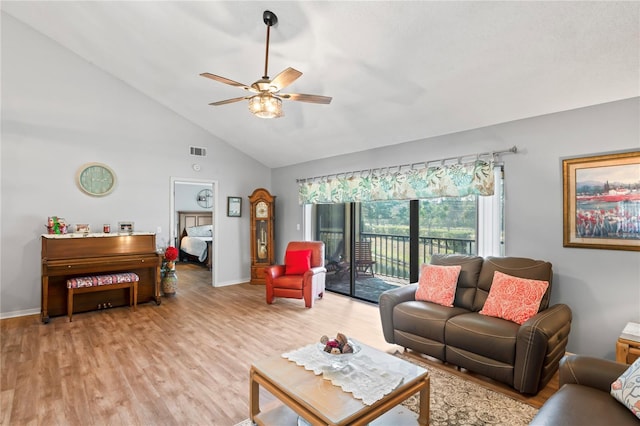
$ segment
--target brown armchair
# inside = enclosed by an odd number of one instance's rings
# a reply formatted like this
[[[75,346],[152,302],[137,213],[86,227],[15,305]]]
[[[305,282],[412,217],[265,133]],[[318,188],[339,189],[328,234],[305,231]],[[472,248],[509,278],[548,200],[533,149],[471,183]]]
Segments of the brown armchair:
[[[282,297],[304,299],[306,308],[312,308],[316,297],[320,298],[324,295],[325,286],[326,270],[324,266],[324,243],[320,241],[293,241],[288,244],[285,255],[285,265],[273,265],[265,268],[266,282],[266,300],[268,304],[272,304],[274,297]],[[293,265],[296,259],[300,260],[300,251],[310,250],[309,268],[303,271],[299,265]],[[287,265],[291,271],[287,274]]]

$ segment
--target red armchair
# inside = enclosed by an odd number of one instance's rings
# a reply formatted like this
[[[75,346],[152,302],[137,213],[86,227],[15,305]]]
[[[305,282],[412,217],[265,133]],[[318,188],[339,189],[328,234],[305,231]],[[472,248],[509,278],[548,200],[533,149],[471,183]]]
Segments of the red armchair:
[[[306,308],[312,308],[315,298],[322,298],[325,288],[326,270],[324,266],[324,243],[320,241],[293,241],[288,244],[285,254],[285,265],[273,265],[265,268],[266,282],[266,302],[272,305],[274,297],[282,297],[304,299]]]

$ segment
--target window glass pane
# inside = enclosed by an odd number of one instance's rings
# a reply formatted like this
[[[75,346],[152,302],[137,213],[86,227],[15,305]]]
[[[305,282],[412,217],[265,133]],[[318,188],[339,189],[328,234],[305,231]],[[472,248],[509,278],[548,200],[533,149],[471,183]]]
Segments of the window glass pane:
[[[403,283],[408,283],[410,269],[410,248],[409,244],[410,228],[410,201],[385,201],[361,203],[361,211],[360,232],[355,239],[370,243],[373,258],[375,262],[372,266],[373,271],[378,278],[392,284]],[[367,272],[366,265],[362,265],[356,270]]]
[[[345,227],[345,204],[321,204],[317,206],[317,223],[316,228],[318,232],[318,240],[325,242],[325,258],[327,262],[339,260],[340,256],[344,256]]]
[[[448,197],[444,198],[420,200],[420,216],[419,247],[420,263],[429,263],[433,254],[461,254],[474,255],[478,252],[476,247],[477,225],[477,196],[468,196],[461,198]]]

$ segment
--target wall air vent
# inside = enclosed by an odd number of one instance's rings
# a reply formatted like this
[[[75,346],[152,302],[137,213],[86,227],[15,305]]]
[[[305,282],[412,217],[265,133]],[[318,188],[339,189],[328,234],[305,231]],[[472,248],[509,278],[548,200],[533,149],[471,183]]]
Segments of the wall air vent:
[[[200,147],[191,146],[190,149],[190,154],[194,156],[203,156],[203,157],[207,155],[206,152],[206,148]]]

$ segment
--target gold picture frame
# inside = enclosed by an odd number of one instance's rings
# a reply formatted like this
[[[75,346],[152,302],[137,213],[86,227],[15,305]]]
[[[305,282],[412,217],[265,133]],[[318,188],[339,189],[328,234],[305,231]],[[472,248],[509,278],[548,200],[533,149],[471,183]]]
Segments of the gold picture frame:
[[[563,174],[563,247],[569,247],[618,250],[640,251],[640,151],[626,152],[566,159],[562,160]]]

